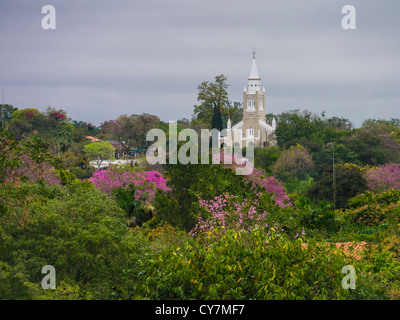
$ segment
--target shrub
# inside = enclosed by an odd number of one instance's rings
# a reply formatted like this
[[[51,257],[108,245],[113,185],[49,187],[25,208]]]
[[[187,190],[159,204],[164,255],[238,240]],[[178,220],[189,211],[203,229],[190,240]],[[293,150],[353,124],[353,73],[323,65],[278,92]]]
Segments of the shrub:
[[[333,205],[328,202],[321,202],[313,209],[308,212],[305,212],[301,219],[301,223],[308,228],[324,230],[329,234],[335,233],[339,231],[340,227],[340,222],[333,209]]]
[[[350,199],[348,203],[351,208],[355,208],[360,207],[366,205],[378,204],[383,205],[389,205],[393,203],[398,203],[400,200],[400,190],[388,190],[381,193],[374,193],[367,191],[364,193],[356,196]]]
[[[175,165],[169,164],[165,166],[165,176],[168,177],[168,184],[173,190],[165,194],[157,193],[155,204],[158,219],[164,219],[169,223],[189,231],[193,229],[199,218],[205,212],[200,207],[199,200],[205,200],[209,201],[224,194],[228,194],[245,198],[251,201],[255,199],[258,192],[268,193],[268,197],[273,197],[275,203],[283,208],[291,206],[289,197],[286,193],[281,181],[274,178],[265,176],[261,170],[255,169],[251,175],[246,176],[236,175],[235,166],[226,164],[222,165],[218,164],[212,165],[205,164],[191,165],[183,165],[179,163]]]
[[[380,224],[384,224],[387,223],[388,213],[391,208],[389,207],[382,207],[379,205],[367,205],[348,211],[348,214],[352,216],[353,222],[361,225],[372,226],[376,226]]]
[[[57,175],[60,180],[60,183],[63,185],[67,185],[77,181],[77,179],[74,174],[69,171],[64,169],[59,169],[61,170],[56,170]]]
[[[400,205],[399,200],[400,190],[388,190],[388,191],[376,194],[372,193],[368,191],[362,194],[352,198],[349,201],[350,208],[344,212],[344,216],[351,222],[357,225],[367,227],[373,227],[377,237],[379,236],[379,229],[384,229],[389,231],[387,232],[397,232],[399,220],[400,220]]]
[[[361,272],[366,274],[374,283],[373,284],[383,293],[381,294],[385,299],[400,300],[400,239],[398,235],[394,236],[391,236],[385,239],[378,245],[371,246],[364,260],[365,262],[360,266],[362,267]]]
[[[221,238],[216,230],[210,233],[206,239],[200,238],[195,238],[185,242],[181,247],[174,246],[146,263],[142,262],[140,276],[135,286],[135,290],[145,299],[345,299],[351,297],[350,291],[342,289],[341,282],[343,277],[341,273],[342,267],[349,263],[346,257],[340,252],[333,253],[327,246],[309,244],[307,248],[303,248],[299,240],[293,241],[279,235],[272,229],[270,235],[264,229],[256,229],[246,233],[229,230]]]

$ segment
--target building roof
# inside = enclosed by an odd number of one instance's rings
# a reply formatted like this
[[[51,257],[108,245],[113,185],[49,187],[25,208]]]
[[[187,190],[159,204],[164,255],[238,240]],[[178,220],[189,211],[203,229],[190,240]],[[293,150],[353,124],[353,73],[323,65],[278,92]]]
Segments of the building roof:
[[[251,71],[248,79],[255,79],[259,80],[260,79],[259,74],[257,68],[255,56],[253,53],[252,65],[251,66]]]
[[[101,140],[92,136],[85,136],[85,138],[93,142],[97,142]]]

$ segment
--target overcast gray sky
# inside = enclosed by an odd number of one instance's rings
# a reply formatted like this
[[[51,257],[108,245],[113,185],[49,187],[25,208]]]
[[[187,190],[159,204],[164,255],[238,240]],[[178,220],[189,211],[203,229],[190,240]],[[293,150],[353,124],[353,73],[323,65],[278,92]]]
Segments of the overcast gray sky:
[[[228,78],[230,100],[242,101],[242,91],[249,77],[253,47],[256,51],[258,70],[267,93],[267,112],[277,113],[295,109],[306,109],[319,113],[325,110],[328,116],[348,117],[358,127],[365,118],[400,118],[400,1],[396,0],[191,0],[45,0],[0,0],[0,89],[4,89],[5,102],[19,108],[36,107],[43,112],[48,105],[64,109],[72,119],[87,121],[97,124],[124,114],[139,114],[145,112],[157,115],[164,121],[190,118],[197,100],[197,86],[204,80],[213,81],[216,75],[223,74]],[[345,30],[341,28],[342,7],[349,4],[356,8],[357,30]],[[42,30],[42,6],[50,4],[56,8],[56,30]]]

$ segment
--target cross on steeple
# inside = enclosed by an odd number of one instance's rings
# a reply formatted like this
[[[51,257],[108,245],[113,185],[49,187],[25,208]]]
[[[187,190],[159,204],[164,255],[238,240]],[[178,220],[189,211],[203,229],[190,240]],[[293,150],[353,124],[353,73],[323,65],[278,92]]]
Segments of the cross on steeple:
[[[253,59],[255,59],[255,55],[256,55],[255,49],[253,49]]]

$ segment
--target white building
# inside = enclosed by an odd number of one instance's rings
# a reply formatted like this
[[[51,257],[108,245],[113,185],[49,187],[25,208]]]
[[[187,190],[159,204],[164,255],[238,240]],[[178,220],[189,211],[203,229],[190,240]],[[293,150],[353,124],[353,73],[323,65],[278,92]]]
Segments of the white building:
[[[220,147],[232,147],[234,144],[243,148],[253,143],[255,148],[262,148],[277,144],[275,134],[276,126],[276,122],[274,118],[271,124],[266,122],[266,92],[264,86],[261,90],[261,79],[258,73],[255,56],[255,52],[253,52],[253,56],[250,74],[248,80],[247,88],[245,87],[243,91],[243,120],[237,123],[232,126],[230,119],[228,120],[226,133],[222,134],[219,140]]]

